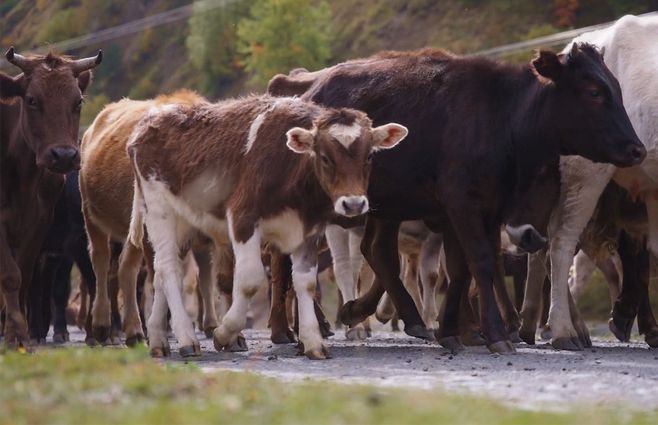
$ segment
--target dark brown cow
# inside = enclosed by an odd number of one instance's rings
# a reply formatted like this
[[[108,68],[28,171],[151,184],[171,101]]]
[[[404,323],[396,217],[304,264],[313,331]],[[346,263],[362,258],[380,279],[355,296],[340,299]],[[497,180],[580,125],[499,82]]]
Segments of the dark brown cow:
[[[232,303],[221,324],[214,332],[215,347],[219,350],[233,346],[245,325],[248,299],[267,281],[261,258],[261,243],[270,242],[283,252],[292,254],[293,284],[297,296],[300,322],[299,336],[308,357],[317,359],[326,357],[314,310],[318,242],[331,215],[355,216],[365,213],[369,209],[366,194],[372,152],[394,147],[407,133],[406,128],[397,124],[386,124],[374,129],[365,113],[347,109],[326,109],[296,98],[277,98],[262,96],[226,101],[211,105],[171,106],[152,111],[137,127],[128,146],[137,181],[130,237],[133,244],[141,244],[142,219],[155,252],[155,296],[152,314],[148,321],[149,344],[154,355],[165,354],[168,349],[165,323],[167,304],[171,312],[173,330],[180,343],[182,356],[199,354],[199,346],[191,322],[185,313],[180,296],[181,271],[179,253],[194,226],[209,235],[218,246],[230,238],[235,256],[235,267]]]
[[[64,184],[64,174],[79,167],[78,139],[79,121],[84,92],[91,81],[91,70],[101,62],[102,54],[85,59],[73,60],[66,57],[53,55],[25,57],[15,53],[12,47],[6,54],[6,59],[24,72],[13,78],[0,72],[0,190],[0,288],[6,304],[6,342],[9,346],[28,345],[29,337],[21,300],[25,285],[29,285],[47,228],[52,218],[54,207]]]
[[[396,151],[380,155],[374,163],[368,195],[373,207],[369,216],[362,248],[377,277],[369,294],[385,288],[393,298],[408,334],[428,336],[422,320],[400,281],[397,248],[398,227],[401,220],[422,219],[435,231],[443,231],[448,272],[453,281],[447,296],[458,301],[473,275],[478,285],[483,333],[491,350],[505,352],[513,350],[494,298],[493,286],[502,283],[498,255],[501,222],[510,222],[510,215],[532,187],[536,177],[548,167],[554,167],[560,154],[580,154],[592,160],[628,166],[641,162],[647,154],[631,125],[622,103],[619,84],[605,66],[598,51],[590,45],[578,44],[565,55],[542,50],[529,65],[512,65],[482,57],[458,57],[440,50],[430,49],[414,52],[389,52],[321,71],[302,97],[327,106],[356,108],[367,112],[375,122],[397,121],[410,128],[411,138]],[[451,346],[457,345],[458,302],[447,306],[442,326],[442,343]],[[357,323],[372,312],[372,305],[358,300],[343,307],[345,324]]]

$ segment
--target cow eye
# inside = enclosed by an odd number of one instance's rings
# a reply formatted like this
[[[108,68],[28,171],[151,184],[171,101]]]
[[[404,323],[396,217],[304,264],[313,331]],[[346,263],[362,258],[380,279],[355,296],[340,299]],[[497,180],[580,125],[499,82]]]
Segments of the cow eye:
[[[33,108],[36,108],[38,104],[37,99],[31,96],[26,96],[25,100],[26,100],[27,105]]]
[[[597,88],[593,88],[595,89],[590,89],[589,92],[590,97],[595,98],[599,98],[601,95],[601,91]]]

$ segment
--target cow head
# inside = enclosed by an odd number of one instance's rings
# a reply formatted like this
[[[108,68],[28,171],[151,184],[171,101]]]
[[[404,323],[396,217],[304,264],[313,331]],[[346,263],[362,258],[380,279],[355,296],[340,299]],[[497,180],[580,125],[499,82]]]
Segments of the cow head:
[[[623,105],[620,84],[603,62],[603,56],[592,45],[575,43],[566,53],[558,54],[548,51],[540,51],[532,63],[538,78],[554,86],[554,102],[551,106],[552,115],[543,118],[551,121],[548,125],[556,131],[560,143],[561,153],[580,155],[596,162],[607,162],[621,167],[637,165],[646,157],[646,150],[638,138]]]
[[[13,47],[6,52],[6,59],[24,72],[14,78],[0,73],[0,94],[3,99],[19,97],[21,110],[18,126],[29,148],[34,152],[38,166],[43,166],[54,172],[66,173],[79,168],[80,160],[78,149],[78,136],[80,113],[83,100],[83,95],[91,80],[91,69],[101,63],[103,54],[99,51],[98,56],[76,60],[51,54],[26,57],[15,53]]]
[[[321,185],[334,204],[334,209],[337,214],[349,217],[366,213],[369,208],[367,196],[367,189],[372,155],[379,150],[394,148],[409,133],[405,126],[392,123],[373,128],[370,120],[363,112],[347,109],[329,110],[315,120],[311,130],[297,127],[287,131],[287,146],[296,153],[310,155],[313,159],[315,173]]]

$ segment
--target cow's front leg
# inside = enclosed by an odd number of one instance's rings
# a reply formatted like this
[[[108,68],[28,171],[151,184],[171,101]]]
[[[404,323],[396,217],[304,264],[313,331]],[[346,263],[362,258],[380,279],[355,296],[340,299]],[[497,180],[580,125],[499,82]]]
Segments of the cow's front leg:
[[[300,342],[307,357],[314,360],[325,359],[330,356],[327,350],[323,344],[318,322],[315,311],[314,301],[317,279],[317,260],[318,242],[316,238],[309,238],[298,248],[291,254],[292,266],[292,275],[293,285],[296,294],[299,316],[299,336]]]
[[[29,337],[27,323],[21,311],[19,296],[21,284],[21,276],[20,271],[12,255],[4,233],[4,229],[0,229],[0,288],[1,294],[4,298],[5,314],[5,333],[4,331],[5,344],[11,348],[25,347],[29,347]]]
[[[244,243],[236,240],[233,233],[231,220],[229,220],[229,227],[233,248],[235,260],[234,275],[232,293],[232,302],[221,323],[213,332],[214,346],[219,351],[229,350],[234,352],[237,348],[242,352],[246,346],[240,333],[245,328],[249,301],[262,285],[268,282],[261,258],[261,237],[258,230],[254,229],[253,234]]]
[[[546,251],[542,250],[533,254],[529,254],[527,259],[528,267],[525,292],[521,312],[522,323],[520,331],[520,338],[529,345],[534,345],[538,324],[540,318],[542,303],[542,291],[545,279],[547,274],[545,265],[546,257]]]

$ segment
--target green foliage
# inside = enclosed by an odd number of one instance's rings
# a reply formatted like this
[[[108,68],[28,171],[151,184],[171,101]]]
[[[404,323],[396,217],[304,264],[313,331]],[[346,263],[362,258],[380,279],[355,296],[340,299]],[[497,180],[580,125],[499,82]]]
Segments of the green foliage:
[[[240,71],[240,64],[237,49],[237,22],[248,13],[252,0],[230,2],[223,7],[206,11],[202,10],[198,2],[194,4],[195,12],[188,22],[189,28],[189,34],[186,40],[186,45],[188,57],[195,70],[201,73],[201,90],[214,92],[219,84],[224,80],[232,77]]]
[[[38,43],[61,41],[75,36],[80,33],[80,22],[77,15],[77,10],[73,8],[58,10],[38,32],[35,37],[35,41]]]
[[[86,127],[90,125],[98,114],[103,108],[107,104],[111,102],[108,96],[104,94],[100,94],[93,96],[89,96],[85,98],[85,103],[82,109],[80,123],[81,127]]]
[[[239,49],[245,56],[244,62],[246,70],[252,75],[250,83],[255,86],[264,86],[271,77],[277,73],[287,73],[291,68],[302,67],[313,69],[325,67],[331,54],[330,43],[331,43],[330,30],[331,11],[327,3],[323,1],[317,3],[310,0],[257,0],[251,9],[251,17],[240,22],[238,29]]]

